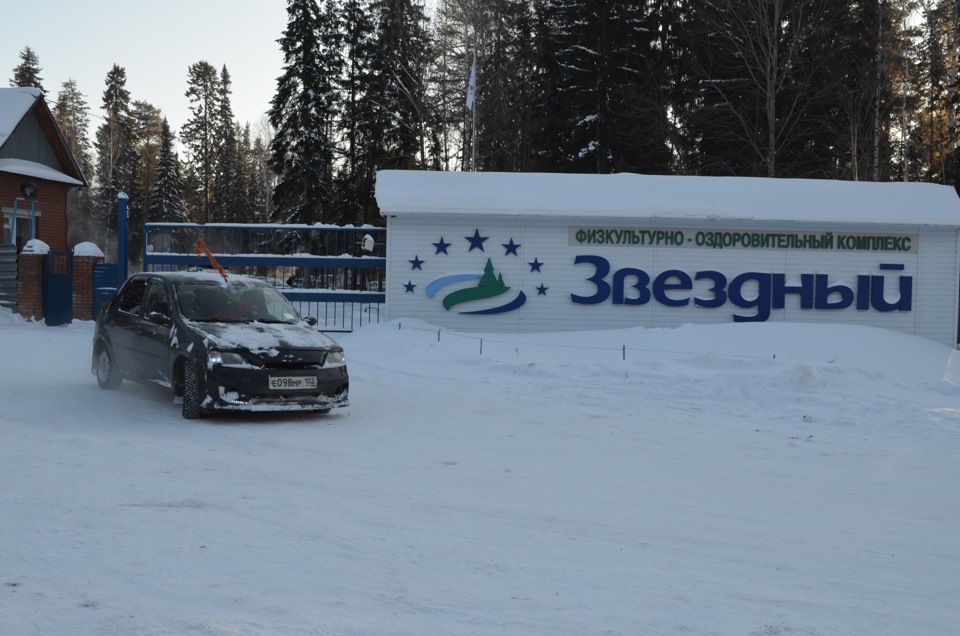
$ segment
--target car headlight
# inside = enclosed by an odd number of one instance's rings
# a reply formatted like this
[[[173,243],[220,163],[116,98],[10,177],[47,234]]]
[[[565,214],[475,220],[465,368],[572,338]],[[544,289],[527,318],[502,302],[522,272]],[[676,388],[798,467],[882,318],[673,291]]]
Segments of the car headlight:
[[[331,365],[337,365],[345,363],[345,359],[342,350],[331,350],[327,355],[324,366]]]
[[[242,356],[237,353],[231,352],[224,352],[217,350],[211,350],[208,355],[208,357],[210,364],[231,365],[243,365],[248,363]]]

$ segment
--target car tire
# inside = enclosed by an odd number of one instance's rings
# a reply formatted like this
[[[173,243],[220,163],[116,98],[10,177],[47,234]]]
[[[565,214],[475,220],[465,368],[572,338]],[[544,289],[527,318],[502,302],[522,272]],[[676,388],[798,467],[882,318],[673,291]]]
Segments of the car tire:
[[[196,419],[202,417],[203,413],[201,405],[205,395],[205,380],[203,371],[195,361],[187,361],[184,366],[182,410],[183,419]]]
[[[121,385],[122,379],[114,359],[107,346],[104,345],[99,348],[96,358],[95,372],[98,384],[101,389],[108,390],[115,390]]]

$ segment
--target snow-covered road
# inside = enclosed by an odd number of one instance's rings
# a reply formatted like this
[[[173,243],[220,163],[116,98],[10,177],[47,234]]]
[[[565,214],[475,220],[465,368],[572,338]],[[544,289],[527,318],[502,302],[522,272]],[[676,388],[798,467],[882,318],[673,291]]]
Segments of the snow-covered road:
[[[569,634],[868,635],[951,634],[960,628],[960,389],[951,382],[956,352],[928,341],[876,329],[773,324],[684,327],[680,329],[485,337],[481,356],[478,336],[435,332],[422,323],[373,325],[342,337],[351,371],[351,407],[328,415],[234,415],[184,421],[167,393],[126,383],[116,392],[101,392],[89,370],[92,322],[57,329],[22,322],[8,313],[0,315],[0,538],[0,634],[268,634],[407,635]]]

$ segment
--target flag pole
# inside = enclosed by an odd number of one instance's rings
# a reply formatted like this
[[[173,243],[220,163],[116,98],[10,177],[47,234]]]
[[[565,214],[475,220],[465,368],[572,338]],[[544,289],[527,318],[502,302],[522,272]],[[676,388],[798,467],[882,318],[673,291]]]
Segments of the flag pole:
[[[466,107],[471,111],[470,130],[470,152],[469,171],[475,171],[476,161],[476,110],[475,103],[476,81],[477,48],[475,40],[472,65],[468,83],[466,99]]]
[[[471,149],[471,171],[476,171],[476,160],[477,138],[476,132],[477,118],[477,110],[475,104],[472,110],[472,117],[471,132],[472,136]],[[476,49],[474,52],[474,69],[476,66]]]

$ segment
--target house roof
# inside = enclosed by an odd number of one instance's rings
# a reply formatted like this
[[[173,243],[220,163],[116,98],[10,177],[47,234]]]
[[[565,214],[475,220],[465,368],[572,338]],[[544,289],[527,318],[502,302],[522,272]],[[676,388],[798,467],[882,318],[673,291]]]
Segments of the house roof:
[[[26,160],[7,158],[0,158],[0,172],[4,172],[69,184],[75,186],[82,186],[87,185],[82,181],[74,178],[61,172],[42,164]]]
[[[0,88],[0,150],[7,143],[20,123],[32,111],[36,113],[37,119],[58,159],[65,170],[60,171],[45,165],[22,158],[9,158],[0,159],[0,171],[46,179],[86,187],[87,182],[48,106],[40,90],[31,87]]]
[[[469,215],[607,219],[751,221],[813,223],[854,223],[862,225],[903,225],[960,226],[960,199],[953,187],[927,183],[835,181],[831,180],[641,175],[624,173],[608,175],[587,174],[451,172],[386,170],[377,172],[376,197],[382,216],[423,215]]]
[[[0,147],[3,146],[16,127],[27,113],[34,105],[37,99],[42,97],[42,92],[38,89],[30,87],[15,87],[11,88],[0,88]]]

